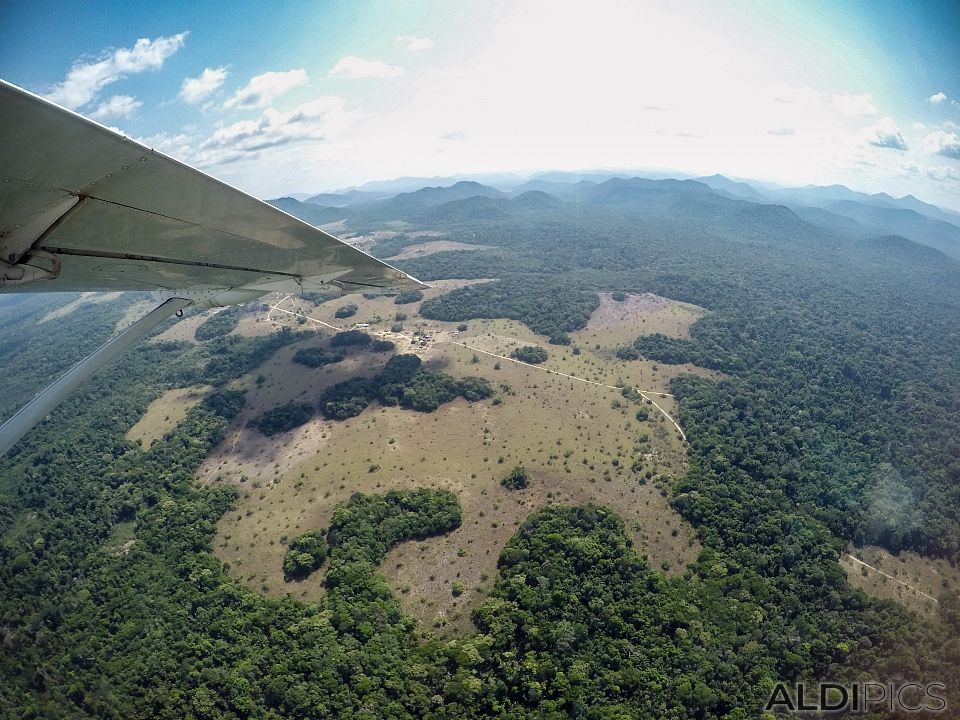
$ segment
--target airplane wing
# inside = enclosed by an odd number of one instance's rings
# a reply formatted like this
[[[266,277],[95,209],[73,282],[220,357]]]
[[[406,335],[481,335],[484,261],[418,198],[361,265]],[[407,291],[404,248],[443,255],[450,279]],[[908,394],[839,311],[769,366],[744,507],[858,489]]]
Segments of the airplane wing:
[[[152,290],[163,300],[158,307],[87,356],[0,426],[0,455],[8,450],[83,382],[168,317],[192,304],[219,306],[249,301],[272,291],[388,291],[426,287],[422,283],[318,229],[197,170],[0,79],[0,292]]]
[[[419,281],[300,220],[180,162],[6,82],[0,81],[0,292],[148,290],[220,304],[247,300],[272,291],[296,292],[327,289],[391,291],[424,287]]]

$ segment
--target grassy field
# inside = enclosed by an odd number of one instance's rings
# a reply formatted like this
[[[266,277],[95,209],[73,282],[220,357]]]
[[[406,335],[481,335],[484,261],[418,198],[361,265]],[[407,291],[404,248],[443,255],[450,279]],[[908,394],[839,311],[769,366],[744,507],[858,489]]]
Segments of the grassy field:
[[[618,302],[605,292],[586,328],[571,334],[572,346],[552,346],[520,322],[505,319],[469,321],[464,332],[458,325],[418,317],[420,302],[396,306],[392,298],[343,297],[317,306],[293,295],[264,298],[279,309],[245,313],[233,333],[260,336],[284,326],[315,330],[314,338],[280,350],[270,361],[233,385],[247,389],[247,404],[222,444],[207,458],[197,475],[202,483],[237,483],[243,494],[237,508],[221,520],[216,551],[240,581],[268,595],[318,598],[323,592],[324,568],[302,582],[286,583],[280,570],[287,537],[327,525],[334,506],[356,492],[382,492],[390,488],[439,487],[457,492],[465,515],[462,527],[447,536],[402,544],[390,552],[380,569],[408,611],[430,630],[444,636],[470,629],[469,615],[493,584],[498,554],[524,518],[543,504],[597,502],[620,513],[636,546],[657,570],[679,574],[700,550],[692,531],[666,501],[669,480],[686,471],[686,446],[670,422],[651,405],[622,398],[617,385],[645,391],[669,414],[676,414],[668,382],[681,373],[720,377],[702,368],[620,360],[612,352],[642,334],[658,333],[683,338],[703,309],[645,293]],[[392,353],[357,352],[341,363],[312,371],[290,360],[299,347],[327,343],[337,329],[347,329],[369,323],[368,332],[394,340],[398,352],[416,352],[428,367],[456,376],[481,375],[497,388],[496,400],[472,404],[458,400],[429,415],[375,405],[347,422],[314,421],[271,439],[245,425],[271,407],[292,401],[314,401],[323,388],[354,376],[376,374]],[[872,595],[897,601],[933,619],[942,589],[960,587],[960,570],[909,552],[894,556],[878,547],[853,548],[839,560],[851,583]],[[155,401],[127,436],[148,444],[171,428],[206,392],[205,387],[171,390]],[[507,359],[521,345],[540,345],[550,353],[546,362],[533,368]],[[500,487],[499,479],[516,464],[523,464],[533,477],[529,488],[513,492]],[[183,320],[162,335],[167,339],[190,340],[207,313]],[[434,281],[424,300],[477,281]],[[348,302],[359,306],[356,316],[339,320],[333,313]],[[649,420],[640,422],[634,417],[639,406],[649,411]],[[400,332],[392,331],[398,311],[406,315]],[[467,589],[454,597],[454,582]]]
[[[840,559],[840,564],[852,585],[875,597],[894,600],[931,619],[938,618],[937,599],[944,590],[960,590],[960,569],[949,564],[946,560],[927,558],[905,550],[897,556],[878,546],[866,546],[857,548],[851,547]]]
[[[481,350],[505,355],[518,344],[539,343],[552,353],[543,367],[613,385],[619,380],[644,389],[666,390],[671,376],[691,369],[616,360],[611,351],[626,333],[602,308],[583,333],[593,343],[576,356],[571,347],[551,346],[520,323],[504,320],[471,321],[466,331],[457,331],[457,324],[423,320],[415,315],[420,303],[397,306],[391,298],[366,299],[355,296],[315,306],[295,298],[272,298],[271,304],[341,328],[370,322],[369,330],[397,341],[399,351],[416,351],[429,367],[457,376],[481,375],[497,388],[496,399],[473,404],[458,400],[429,415],[374,405],[347,422],[327,422],[320,418],[288,433],[268,439],[245,425],[268,408],[293,400],[314,400],[325,386],[359,374],[373,375],[390,355],[361,352],[334,366],[309,370],[290,361],[298,347],[325,343],[334,330],[275,310],[269,322],[317,329],[314,338],[283,350],[236,385],[247,389],[247,405],[222,445],[211,454],[197,475],[203,483],[237,483],[244,493],[237,508],[222,519],[215,550],[239,580],[267,594],[315,598],[323,593],[323,569],[302,582],[285,583],[281,570],[286,538],[327,524],[334,506],[354,492],[381,492],[387,489],[424,486],[448,488],[458,493],[464,512],[464,524],[450,535],[397,546],[380,568],[410,613],[441,635],[468,629],[470,611],[492,586],[501,549],[525,517],[542,504],[598,502],[619,512],[638,548],[658,570],[678,574],[700,551],[691,530],[666,502],[669,479],[686,471],[685,445],[669,421],[645,403],[651,419],[640,423],[635,417],[640,405],[621,396],[617,388],[590,384],[484,354]],[[635,301],[627,306],[648,316],[629,319],[651,332],[679,333],[700,314],[690,307],[646,298],[643,309]],[[512,492],[501,487],[499,479],[518,463],[529,469],[533,481],[528,489]],[[335,309],[348,302],[359,304],[358,314],[344,321],[334,318]],[[424,294],[428,299],[467,282],[442,280]],[[402,334],[389,331],[397,311],[407,314]],[[467,589],[460,597],[452,595],[455,581]],[[671,413],[670,398],[656,400]]]
[[[135,441],[139,440],[144,448],[149,448],[153,442],[161,438],[185,417],[191,407],[205,398],[212,388],[207,386],[171,389],[152,402],[145,413],[136,424],[131,427],[126,434],[127,438]]]
[[[406,247],[397,254],[386,259],[391,262],[398,260],[408,259],[421,257],[439,252],[450,251],[468,251],[489,249],[493,246],[474,244],[468,244],[459,242],[442,240],[436,240]]]

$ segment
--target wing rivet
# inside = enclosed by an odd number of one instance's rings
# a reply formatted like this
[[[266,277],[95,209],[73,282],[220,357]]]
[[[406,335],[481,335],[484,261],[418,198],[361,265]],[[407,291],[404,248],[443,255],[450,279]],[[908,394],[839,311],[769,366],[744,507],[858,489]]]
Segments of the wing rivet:
[[[127,165],[125,165],[120,168],[123,170],[128,170],[129,168],[129,166]]]
[[[147,160],[147,158],[145,157],[141,157],[140,159],[139,157],[139,162],[146,162]]]

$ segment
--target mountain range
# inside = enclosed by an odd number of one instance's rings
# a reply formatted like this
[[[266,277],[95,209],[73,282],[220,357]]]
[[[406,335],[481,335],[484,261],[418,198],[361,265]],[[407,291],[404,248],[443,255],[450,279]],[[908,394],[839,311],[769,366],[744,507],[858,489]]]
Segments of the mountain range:
[[[459,222],[499,218],[518,212],[556,210],[567,204],[602,206],[615,205],[651,215],[708,222],[711,217],[744,223],[744,228],[776,218],[779,224],[804,223],[839,238],[860,239],[897,235],[960,259],[960,214],[925,202],[909,195],[897,199],[885,193],[865,194],[840,185],[779,188],[730,178],[718,174],[696,178],[625,177],[611,173],[573,173],[555,172],[541,174],[521,183],[513,176],[497,176],[505,181],[501,188],[471,180],[448,178],[402,178],[338,192],[275,199],[268,202],[316,226],[340,220],[360,224],[400,220],[423,223]]]

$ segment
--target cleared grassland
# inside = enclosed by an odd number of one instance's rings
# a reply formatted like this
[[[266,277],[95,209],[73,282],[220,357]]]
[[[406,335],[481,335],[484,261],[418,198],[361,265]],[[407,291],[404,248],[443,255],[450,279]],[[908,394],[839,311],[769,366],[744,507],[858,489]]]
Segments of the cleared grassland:
[[[408,259],[421,257],[439,252],[450,251],[469,251],[490,249],[494,246],[475,244],[470,244],[453,241],[437,240],[409,246],[405,248],[397,254],[386,258],[390,261]]]
[[[190,408],[205,398],[212,388],[208,386],[171,389],[149,404],[145,413],[136,424],[131,427],[126,434],[127,439],[140,442],[144,448],[149,448],[153,443],[175,427],[177,423],[185,417]]]
[[[938,619],[938,597],[946,590],[960,590],[960,569],[952,566],[945,560],[928,558],[909,551],[903,551],[897,556],[878,546],[850,547],[840,558],[840,565],[845,572],[850,584],[877,598],[894,600],[931,619]]]
[[[457,324],[415,318],[419,303],[397,306],[390,298],[352,298],[361,308],[347,323],[332,317],[341,299],[315,307],[291,297],[276,306],[340,327],[371,321],[369,331],[398,341],[398,352],[414,350],[429,367],[456,376],[485,376],[497,390],[497,399],[471,404],[459,399],[430,414],[374,405],[346,423],[315,420],[291,432],[268,438],[246,427],[247,421],[272,407],[293,400],[314,401],[324,387],[359,374],[373,375],[390,355],[359,352],[339,364],[310,371],[289,359],[300,346],[325,343],[335,330],[274,311],[274,321],[318,330],[315,338],[285,349],[236,385],[247,389],[247,404],[222,445],[211,454],[198,473],[203,483],[236,483],[244,493],[237,507],[221,520],[215,551],[239,580],[269,595],[315,598],[323,593],[324,568],[302,582],[285,583],[281,569],[286,537],[327,525],[334,506],[356,492],[382,492],[390,488],[441,487],[458,493],[465,517],[461,527],[447,536],[399,545],[388,556],[380,569],[409,612],[441,635],[469,628],[469,614],[494,583],[498,555],[524,518],[544,503],[601,503],[620,513],[638,549],[661,571],[678,574],[701,550],[690,527],[672,510],[667,500],[669,480],[686,471],[686,451],[677,431],[652,406],[623,399],[618,389],[589,384],[476,352],[474,348],[506,354],[517,344],[540,343],[551,351],[546,367],[570,374],[583,374],[612,385],[618,380],[645,389],[667,390],[670,377],[689,369],[618,360],[610,352],[616,344],[599,329],[593,331],[601,349],[551,346],[520,323],[504,320],[470,321],[465,332],[456,331]],[[510,492],[499,485],[500,478],[519,462],[529,469],[533,481],[528,489]],[[397,310],[408,315],[402,335],[386,332]],[[649,318],[649,328],[678,322],[667,310]],[[424,293],[427,298],[466,283],[445,280]],[[650,412],[650,420],[639,423],[634,416],[641,405]],[[462,583],[467,591],[455,598],[453,582]],[[656,398],[671,413],[672,400]]]

